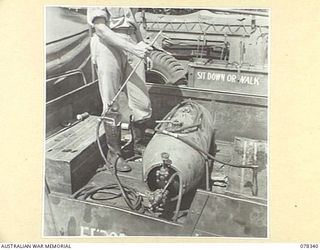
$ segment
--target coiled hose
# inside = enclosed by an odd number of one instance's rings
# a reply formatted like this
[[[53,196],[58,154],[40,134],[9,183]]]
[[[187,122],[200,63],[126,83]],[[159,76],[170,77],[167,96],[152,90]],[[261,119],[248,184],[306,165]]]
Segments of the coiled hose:
[[[96,200],[108,200],[116,198],[122,196],[130,209],[136,211],[144,209],[142,202],[142,198],[135,189],[126,186],[122,184],[117,174],[117,165],[120,155],[118,155],[112,167],[108,169],[114,177],[117,183],[115,184],[106,185],[101,187],[88,186],[83,188],[76,192],[73,196],[74,198],[78,198],[82,197],[84,199],[90,198]],[[96,131],[96,139],[99,151],[107,167],[109,164],[103,151],[100,141],[99,133],[102,121],[102,119],[99,119],[97,124]],[[112,195],[106,198],[98,198],[94,196],[98,193],[102,193]],[[112,189],[116,189],[120,190],[120,193],[116,193],[109,191]]]

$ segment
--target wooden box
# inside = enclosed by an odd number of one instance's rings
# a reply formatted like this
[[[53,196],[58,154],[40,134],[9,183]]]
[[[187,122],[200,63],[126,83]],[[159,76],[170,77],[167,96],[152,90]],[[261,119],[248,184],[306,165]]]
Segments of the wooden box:
[[[251,195],[256,196],[263,198],[267,198],[267,142],[263,140],[257,140],[241,137],[235,137],[232,158],[233,158],[232,162],[239,165],[256,166],[256,172],[249,168],[238,168],[230,167],[228,175],[229,181],[228,190],[247,195]]]
[[[103,161],[98,149],[96,141],[96,134],[97,116],[90,116],[84,120],[64,131],[50,138],[46,142],[45,167],[45,176],[50,192],[57,192],[61,193],[72,194],[86,184],[95,174],[96,170]],[[103,130],[101,126],[100,133],[100,140],[105,150],[106,148],[106,142]]]

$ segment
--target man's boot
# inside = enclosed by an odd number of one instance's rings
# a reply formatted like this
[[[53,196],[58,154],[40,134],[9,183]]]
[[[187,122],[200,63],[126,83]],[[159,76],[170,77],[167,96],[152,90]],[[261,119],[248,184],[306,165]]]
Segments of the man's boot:
[[[145,131],[146,127],[145,122],[133,122],[132,120],[131,124],[132,126],[133,144],[134,153],[138,155],[142,155],[146,147],[145,142]]]
[[[117,171],[124,172],[130,171],[132,169],[131,168],[121,155],[121,116],[118,110],[111,110],[111,111],[107,113],[105,117],[103,118],[103,122],[104,126],[106,139],[108,148],[107,160],[111,167],[112,166],[114,165],[118,157],[119,157],[116,167]]]

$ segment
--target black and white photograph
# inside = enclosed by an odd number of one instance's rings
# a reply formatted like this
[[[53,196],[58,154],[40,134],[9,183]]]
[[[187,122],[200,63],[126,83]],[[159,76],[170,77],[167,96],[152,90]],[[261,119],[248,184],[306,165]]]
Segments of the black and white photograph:
[[[269,167],[269,134],[268,119],[269,115],[270,35],[271,9],[235,8],[153,8],[122,6],[48,6],[44,6],[44,90],[45,129],[43,179],[43,216],[42,237],[103,237],[122,236],[218,237],[242,239],[267,239],[269,235]]]

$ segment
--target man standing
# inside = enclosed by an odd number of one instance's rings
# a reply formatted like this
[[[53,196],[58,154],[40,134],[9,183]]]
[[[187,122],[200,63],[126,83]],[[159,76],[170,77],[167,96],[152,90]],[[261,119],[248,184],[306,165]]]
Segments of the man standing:
[[[93,35],[91,41],[91,50],[92,62],[96,65],[99,84],[99,89],[103,104],[103,110],[106,110],[111,101],[114,97],[122,84],[125,81],[140,58],[144,58],[153,48],[142,41],[142,37],[134,17],[133,10],[129,8],[93,7],[87,9],[87,20],[93,29]],[[134,148],[137,149],[144,136],[144,123],[152,114],[151,104],[145,82],[145,75],[144,64],[141,63],[130,79],[127,85],[128,106],[133,112],[132,122],[134,138]],[[108,157],[111,153],[111,159],[116,155],[120,155],[120,148],[117,141],[118,138],[109,138],[107,134],[108,146],[109,148]],[[125,162],[122,158],[119,161],[119,168]]]

